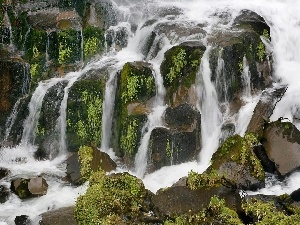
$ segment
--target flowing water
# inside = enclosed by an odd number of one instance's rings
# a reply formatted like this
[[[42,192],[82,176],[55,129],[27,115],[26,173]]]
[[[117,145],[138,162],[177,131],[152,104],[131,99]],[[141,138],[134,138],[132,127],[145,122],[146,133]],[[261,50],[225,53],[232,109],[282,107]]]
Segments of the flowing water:
[[[119,23],[112,23],[111,31],[117,32],[124,31],[127,37],[125,43],[118,43],[115,35],[112,45],[112,52],[108,49],[106,54],[89,64],[81,71],[76,74],[70,74],[63,78],[54,78],[40,83],[33,94],[29,106],[29,115],[25,121],[21,145],[14,148],[0,148],[0,167],[8,168],[12,173],[8,177],[0,181],[0,185],[10,186],[8,180],[12,178],[36,176],[43,174],[49,185],[48,192],[45,196],[24,201],[20,201],[15,195],[11,195],[8,201],[0,206],[0,224],[12,224],[15,216],[25,214],[37,223],[39,214],[52,209],[73,205],[78,195],[84,191],[86,187],[71,187],[60,179],[65,176],[65,161],[66,155],[63,154],[53,160],[37,161],[32,157],[37,147],[33,145],[35,137],[35,131],[44,96],[50,88],[59,82],[65,80],[69,82],[64,91],[64,97],[61,104],[59,124],[61,137],[61,149],[65,148],[64,141],[68,92],[73,83],[88,70],[95,68],[109,67],[110,76],[107,82],[102,121],[108,121],[104,123],[101,147],[106,151],[110,149],[110,135],[111,121],[107,119],[113,110],[113,102],[115,91],[115,74],[126,62],[146,60],[152,63],[157,89],[156,100],[151,109],[135,162],[135,168],[132,173],[142,177],[147,188],[154,192],[163,187],[169,186],[191,170],[203,172],[208,165],[211,156],[218,146],[221,135],[221,125],[228,119],[226,113],[220,109],[221,103],[217,92],[220,81],[212,82],[211,77],[211,69],[209,63],[209,55],[212,47],[208,45],[201,62],[198,73],[197,82],[198,87],[203,87],[198,92],[198,108],[202,115],[201,121],[202,137],[202,149],[198,162],[195,161],[162,168],[150,174],[144,174],[147,164],[148,146],[151,130],[162,125],[162,116],[166,106],[163,100],[164,89],[159,71],[159,65],[162,61],[164,52],[174,45],[178,44],[187,40],[200,40],[206,45],[207,39],[200,35],[182,35],[174,34],[157,36],[153,42],[159,46],[159,50],[156,54],[155,46],[151,46],[148,56],[143,53],[145,43],[155,25],[168,21],[176,22],[182,26],[194,26],[198,24],[204,24],[204,30],[208,34],[218,30],[229,29],[234,19],[242,9],[250,9],[263,16],[271,28],[271,35],[272,41],[263,40],[269,51],[273,52],[274,64],[274,81],[288,85],[288,89],[281,101],[277,105],[271,119],[276,121],[278,117],[286,117],[300,128],[300,103],[294,100],[300,98],[300,2],[289,0],[269,0],[268,4],[260,0],[179,0],[121,1],[116,0],[111,2],[117,13],[110,18],[117,18]],[[251,96],[249,89],[247,63],[243,65],[246,86],[244,100],[245,104],[233,118],[236,128],[236,133],[243,135],[250,120],[254,108],[260,96]],[[258,192],[267,194],[277,194],[288,193],[300,187],[300,173],[293,173],[285,182],[281,183],[270,177],[266,188]],[[164,16],[163,9],[180,9],[178,16]],[[153,18],[157,19],[152,26],[143,27],[144,22]],[[219,74],[222,74],[223,58],[219,57],[218,62]],[[223,19],[216,15],[223,13],[229,16]],[[227,88],[223,86],[225,94]]]

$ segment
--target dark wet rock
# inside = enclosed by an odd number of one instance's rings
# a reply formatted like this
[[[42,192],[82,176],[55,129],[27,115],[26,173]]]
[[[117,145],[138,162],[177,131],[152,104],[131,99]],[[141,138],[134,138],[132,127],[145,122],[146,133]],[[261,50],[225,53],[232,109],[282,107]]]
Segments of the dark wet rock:
[[[176,130],[183,131],[190,131],[190,132],[196,129],[198,123],[199,125],[201,118],[200,114],[197,110],[193,109],[191,105],[185,103],[174,108],[167,108],[165,114],[165,121],[169,128],[172,128]]]
[[[75,225],[77,224],[74,217],[74,207],[65,207],[67,208],[62,208],[54,210],[44,213],[41,215],[42,219],[40,220],[39,224],[44,225]]]
[[[1,70],[0,77],[0,136],[4,137],[5,135],[6,123],[6,119],[11,115],[13,107],[20,98],[27,94],[28,94],[30,82],[29,65],[24,61],[20,59],[9,59],[5,58],[5,59],[1,58],[0,63],[0,72]]]
[[[41,177],[37,177],[35,178],[31,178],[29,182],[28,183],[28,189],[31,194],[33,197],[45,195],[47,193],[48,185],[45,179]]]
[[[2,203],[6,202],[8,198],[10,193],[9,191],[5,186],[1,185],[0,186],[0,203]]]
[[[177,182],[172,185],[172,187],[175,186],[187,186],[187,179],[189,178],[185,177],[181,177],[183,178],[180,178]]]
[[[156,128],[151,132],[150,143],[150,147],[151,156],[150,169],[151,171],[160,169],[161,167],[165,166],[178,164],[189,161],[196,158],[200,150],[200,143],[198,130],[195,128],[192,132],[177,131],[173,131],[166,128]]]
[[[251,119],[247,128],[247,132],[252,132],[257,133],[261,136],[265,125],[265,124],[273,113],[273,111],[276,105],[281,99],[285,92],[286,92],[287,88],[286,86],[278,86],[280,87],[276,87],[269,89],[267,89],[263,92],[259,102],[258,103],[255,108]]]
[[[182,186],[175,186],[165,189],[160,189],[157,193],[153,198],[153,203],[158,212],[156,213],[162,216],[166,216],[170,217],[183,214],[190,213],[195,213],[199,212],[208,206],[212,196],[217,196],[225,199],[226,204],[232,208],[237,209],[240,204],[240,198],[238,194],[230,189],[225,187],[218,187],[202,188],[198,190],[192,191],[188,187]]]
[[[257,157],[260,161],[263,167],[265,172],[272,173],[272,174],[277,173],[277,171],[275,163],[269,159],[263,146],[261,145],[256,145],[258,146],[254,146],[253,150]]]
[[[76,11],[64,11],[59,13],[56,19],[56,26],[61,30],[65,30],[69,29],[80,30],[82,27],[82,20],[81,18]]]
[[[93,171],[97,171],[100,168],[107,172],[109,172],[116,169],[116,163],[111,159],[107,153],[102,152],[97,149],[93,148],[93,158],[91,163],[91,167]],[[80,172],[80,163],[78,155],[78,152],[76,152],[71,155],[67,160],[67,179],[72,183],[77,184],[81,182],[82,175]]]
[[[15,223],[15,225],[30,225],[32,224],[29,218],[30,217],[26,215],[22,215],[20,216],[16,216],[14,221]]]
[[[296,170],[300,168],[300,132],[291,122],[285,122],[278,121],[267,124],[263,134],[263,145],[270,160],[274,162],[278,171],[280,175],[285,176]]]
[[[294,191],[290,194],[290,198],[291,197],[293,201],[300,202],[300,189],[298,189]]]
[[[25,179],[20,178],[13,180],[11,183],[11,191],[15,193],[17,195],[22,199],[28,198],[30,197],[30,193],[28,189],[28,185],[29,179]]]
[[[8,169],[4,168],[0,168],[0,180],[5,177],[9,175],[10,171]]]
[[[263,35],[264,30],[270,31],[270,29],[263,17],[252,11],[248,10],[242,10],[240,13],[240,15],[236,17],[234,21],[234,25],[246,29],[244,28],[248,28],[248,26],[259,34],[262,35]]]

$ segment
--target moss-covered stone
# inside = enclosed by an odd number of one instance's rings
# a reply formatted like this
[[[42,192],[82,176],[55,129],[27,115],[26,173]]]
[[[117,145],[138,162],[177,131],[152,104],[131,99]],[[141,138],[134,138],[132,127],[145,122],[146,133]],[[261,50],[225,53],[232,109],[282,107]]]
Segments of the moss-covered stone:
[[[171,97],[176,90],[178,89],[179,85],[188,88],[195,83],[196,74],[198,70],[205,47],[197,44],[191,43],[184,43],[178,46],[174,46],[165,53],[165,58],[161,65],[161,73],[163,77],[164,86],[167,88],[167,99],[169,99],[172,104],[172,99]]]
[[[92,26],[89,26],[83,29],[83,42],[84,40],[83,47],[85,61],[91,58],[94,55],[103,51],[104,45],[104,37],[103,30],[100,29]]]
[[[138,179],[133,176],[126,173],[107,176],[101,171],[98,171],[91,176],[90,181],[90,186],[87,191],[86,194],[81,196],[77,199],[74,212],[76,221],[79,225],[88,224],[111,224],[134,223],[142,212],[140,211],[144,204],[144,198],[146,197],[147,193],[141,180]]]
[[[114,140],[113,145],[115,150],[119,156],[125,156],[132,160],[138,149],[141,136],[141,131],[143,126],[146,121],[146,117],[147,111],[131,114],[129,113],[128,108],[131,104],[136,103],[143,105],[147,105],[147,101],[155,95],[155,81],[149,64],[141,62],[136,62],[132,63],[126,63],[120,73],[118,79],[115,104],[115,119],[113,131]]]
[[[213,196],[210,201],[207,207],[198,213],[181,215],[172,219],[167,219],[164,223],[164,225],[190,225],[199,224],[204,225],[217,224],[238,225],[242,225],[243,223],[239,218],[238,214],[233,210],[226,206],[225,201],[225,200],[220,198],[217,196]]]
[[[71,151],[77,150],[81,145],[89,144],[93,143],[94,145],[98,146],[101,140],[102,126],[102,108],[104,93],[103,95],[104,85],[102,80],[86,80],[88,79],[75,82],[69,92],[67,116],[67,145]]]
[[[255,189],[264,185],[265,172],[259,160],[253,152],[253,146],[258,143],[257,137],[252,133],[248,133],[243,137],[236,135],[232,136],[225,141],[212,156],[212,165],[202,174],[198,174],[192,171],[189,175],[188,183],[190,188],[195,189],[205,186],[219,186],[221,185],[228,186],[234,189],[238,188],[249,189]]]

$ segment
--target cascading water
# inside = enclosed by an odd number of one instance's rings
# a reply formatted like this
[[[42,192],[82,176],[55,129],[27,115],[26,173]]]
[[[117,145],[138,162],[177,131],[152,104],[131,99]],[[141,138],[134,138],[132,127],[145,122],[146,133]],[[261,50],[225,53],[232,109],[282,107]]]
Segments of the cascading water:
[[[208,164],[212,155],[216,150],[218,146],[221,127],[222,119],[222,115],[220,111],[218,102],[217,93],[214,85],[211,80],[211,71],[209,63],[209,55],[211,50],[211,46],[208,46],[202,58],[199,70],[197,74],[196,82],[198,94],[199,102],[199,109],[201,113],[201,143],[202,147],[199,158],[201,164]]]
[[[164,93],[163,83],[159,71],[159,65],[162,61],[164,52],[172,46],[169,41],[163,42],[156,36],[154,44],[160,43],[161,50],[153,60],[150,56],[155,53],[155,48],[150,48],[151,52],[147,57],[141,53],[140,43],[145,43],[145,35],[149,35],[152,30],[141,32],[142,23],[156,14],[160,7],[179,8],[181,15],[175,18],[184,25],[186,21],[198,24],[206,24],[205,31],[209,33],[216,25],[220,29],[227,29],[231,22],[226,25],[218,22],[222,19],[211,16],[217,12],[226,12],[232,16],[228,20],[233,20],[240,10],[245,9],[253,10],[264,17],[271,27],[272,45],[274,60],[274,77],[290,87],[283,98],[277,105],[271,120],[275,120],[279,117],[286,117],[299,126],[297,122],[300,106],[294,99],[300,98],[299,86],[300,56],[299,52],[300,46],[299,12],[300,6],[299,2],[270,0],[269,5],[257,0],[235,0],[211,1],[207,0],[189,1],[151,1],[151,7],[144,7],[144,3],[128,3],[122,1],[121,11],[126,12],[124,18],[127,31],[132,30],[128,18],[135,21],[138,28],[135,34],[129,34],[128,45],[119,52],[115,51],[108,53],[105,57],[109,57],[109,60],[100,59],[101,63],[96,61],[88,65],[90,67],[101,67],[110,63],[111,68],[110,77],[107,81],[103,116],[102,121],[108,121],[102,125],[104,134],[102,138],[101,147],[105,150],[109,149],[110,133],[105,132],[110,129],[111,121],[107,120],[113,110],[112,98],[114,98],[115,78],[115,73],[125,62],[145,59],[153,64],[155,74],[157,93],[155,102],[148,117],[147,130],[143,135],[142,141],[135,162],[135,171],[139,177],[144,177],[144,183],[150,190],[155,191],[162,187],[168,186],[175,182],[181,177],[186,176],[191,169],[201,172],[209,161],[211,156],[218,146],[218,142],[222,121],[222,117],[214,84],[211,80],[211,72],[209,64],[209,57],[212,47],[208,46],[203,56],[197,77],[199,104],[198,108],[201,112],[202,148],[200,155],[200,164],[195,161],[163,168],[150,174],[144,176],[147,165],[147,150],[152,128],[163,125],[161,119],[165,108],[163,99]],[[17,177],[46,174],[50,188],[47,195],[40,198],[23,202],[15,196],[11,196],[9,200],[0,206],[0,220],[12,225],[15,215],[28,214],[29,205],[34,213],[28,215],[36,222],[39,214],[47,210],[72,205],[79,193],[83,191],[84,187],[74,188],[60,185],[54,177],[59,176],[64,176],[65,172],[62,165],[63,157],[59,157],[51,161],[36,161],[32,156],[36,148],[35,146],[27,147],[21,145],[14,148],[1,148],[0,153],[0,166],[11,170],[12,176]],[[40,82],[32,96],[29,106],[29,115],[25,122],[22,140],[23,143],[34,143],[35,131],[43,99],[48,89],[64,79],[69,82],[65,90],[60,112],[61,142],[62,149],[64,149],[65,121],[66,104],[69,89],[78,78],[76,74],[73,78],[53,78],[47,81]],[[250,119],[258,98],[249,96],[249,90],[245,90],[244,95],[249,99],[236,115],[236,133],[243,135]],[[274,194],[289,193],[299,187],[300,173],[295,173],[287,179],[287,185],[273,183],[260,191],[260,193]],[[173,40],[172,45],[185,40],[193,40],[194,36]],[[9,183],[5,180],[1,180],[0,184],[9,187]],[[218,67],[223,68],[221,57],[218,61]],[[16,161],[17,158],[24,158],[25,162]],[[113,2],[114,8],[119,6],[117,1]],[[247,66],[245,62],[244,72],[247,72]],[[133,4],[140,6],[134,9]],[[134,20],[138,17],[144,20]],[[132,9],[141,10],[137,12]],[[131,13],[136,15],[130,17]]]

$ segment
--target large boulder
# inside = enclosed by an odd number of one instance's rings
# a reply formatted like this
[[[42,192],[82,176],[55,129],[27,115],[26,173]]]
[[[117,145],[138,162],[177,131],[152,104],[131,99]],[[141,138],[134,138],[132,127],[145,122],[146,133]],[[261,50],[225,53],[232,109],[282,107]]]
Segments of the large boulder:
[[[94,147],[92,154],[92,159],[90,162],[90,166],[92,170],[92,171],[96,171],[100,168],[105,171],[109,172],[116,169],[116,163],[111,159],[107,153],[102,152],[95,148]],[[78,154],[78,152],[76,152],[71,155],[67,160],[67,179],[72,183],[76,184],[80,183],[82,178],[80,160]]]
[[[176,186],[165,189],[159,190],[153,198],[153,202],[154,206],[157,210],[157,214],[163,217],[174,217],[177,215],[198,213],[208,206],[212,197],[217,196],[225,199],[227,205],[231,208],[237,209],[240,204],[240,198],[238,194],[230,189],[225,187],[215,187],[201,188],[197,190],[192,190],[185,186]]]
[[[41,219],[39,222],[39,224],[44,225],[75,225],[77,224],[74,217],[74,207],[65,207],[67,208],[62,208],[46,212],[41,215],[42,218]]]
[[[300,168],[300,132],[292,123],[288,122],[275,121],[271,123],[267,124],[263,134],[263,145],[270,160],[274,162],[278,171],[280,175],[285,176],[296,170]]]
[[[48,185],[45,179],[41,177],[37,177],[35,178],[31,178],[28,183],[28,189],[31,194],[33,197],[45,195],[47,193]]]
[[[238,135],[232,136],[225,141],[212,156],[212,163],[205,173],[209,174],[216,173],[220,179],[225,181],[236,188],[243,189],[251,189],[251,190],[263,187],[264,186],[265,172],[259,160],[256,156],[254,152],[254,146],[258,144],[257,137],[252,133],[247,133],[244,138]]]

